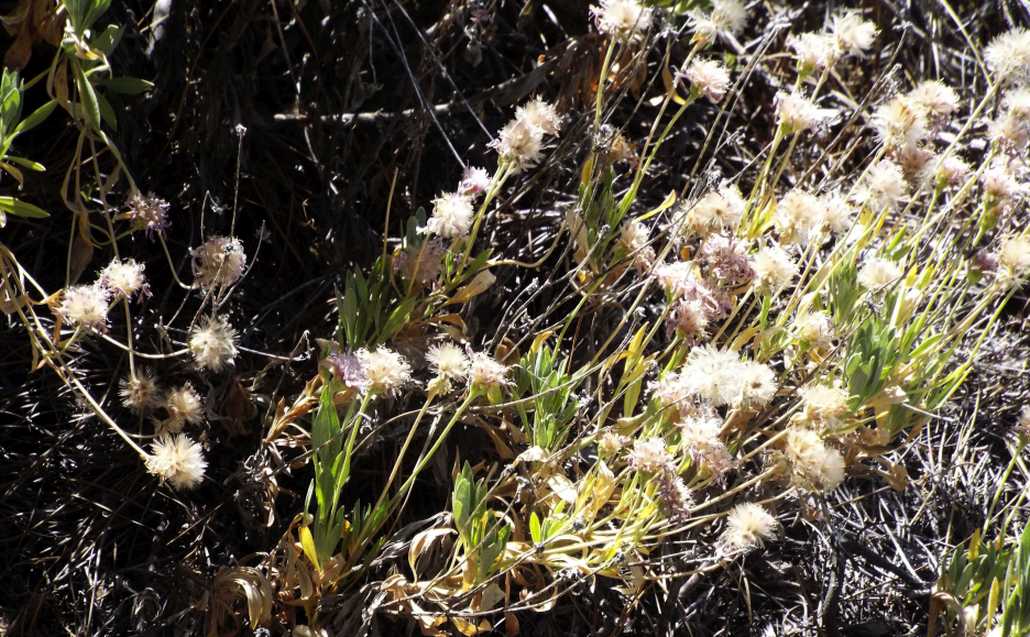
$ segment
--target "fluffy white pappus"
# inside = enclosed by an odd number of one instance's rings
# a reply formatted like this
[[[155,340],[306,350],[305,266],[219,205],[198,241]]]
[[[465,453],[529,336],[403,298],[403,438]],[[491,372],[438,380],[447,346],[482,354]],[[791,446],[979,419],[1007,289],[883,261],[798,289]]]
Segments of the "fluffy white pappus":
[[[201,446],[182,433],[159,436],[151,445],[151,450],[146,462],[148,471],[178,490],[190,490],[199,485],[203,479],[207,465]]]
[[[127,201],[128,210],[124,215],[137,229],[145,230],[148,236],[163,232],[169,226],[168,213],[171,204],[151,193],[145,196],[138,192],[134,192]]]
[[[730,452],[720,437],[722,422],[717,417],[706,416],[689,417],[677,423],[680,434],[680,446],[696,465],[700,465],[715,479],[720,479],[736,465],[736,460]]]
[[[731,81],[729,72],[724,65],[714,60],[704,60],[700,59],[695,61],[683,71],[683,76],[697,93],[704,96],[710,101],[714,103],[720,102],[730,87]]]
[[[1014,170],[1012,161],[1005,159],[995,159],[981,177],[981,184],[985,194],[992,198],[991,205],[998,205],[1006,207],[1023,194],[1025,189],[1018,179]]]
[[[561,131],[562,119],[554,105],[545,101],[539,96],[516,108],[516,118],[530,126],[538,128],[544,135],[557,136]]]
[[[145,413],[160,405],[158,386],[151,371],[144,369],[137,369],[135,373],[123,378],[119,384],[119,394],[123,406],[137,414]]]
[[[397,352],[385,347],[379,347],[373,350],[361,349],[356,354],[367,381],[367,390],[377,395],[393,395],[411,381],[411,367],[405,358]]]
[[[933,187],[942,188],[948,186],[955,186],[962,183],[972,170],[969,164],[959,157],[952,155],[947,155],[938,160],[929,162],[922,170],[920,176],[921,180]]]
[[[519,119],[513,119],[500,130],[497,139],[490,144],[498,153],[502,160],[510,163],[512,172],[520,172],[535,166],[543,156],[543,134],[542,130]]]
[[[66,322],[74,326],[95,329],[99,331],[106,329],[110,293],[108,289],[97,283],[86,285],[79,285],[68,287],[63,291],[57,311]]]
[[[201,368],[214,372],[218,372],[228,366],[232,365],[238,350],[236,342],[237,338],[236,332],[225,318],[218,316],[208,316],[191,331],[188,341],[188,348],[196,363]]]
[[[831,317],[823,311],[810,311],[799,316],[795,322],[795,331],[797,338],[812,347],[820,349],[825,349],[832,346],[835,332]]]
[[[822,231],[834,234],[842,234],[846,232],[852,227],[855,214],[854,208],[840,192],[831,192],[820,197],[823,208],[823,215],[821,227]]]
[[[117,296],[125,298],[130,298],[138,293],[146,295],[149,291],[144,272],[145,265],[132,259],[121,259],[115,258],[100,272],[100,283]]]
[[[849,393],[839,387],[827,384],[815,384],[804,387],[800,392],[803,402],[805,416],[811,421],[833,425],[851,412],[848,405]]]
[[[653,437],[649,438],[636,440],[628,456],[629,466],[635,470],[655,474],[667,471],[674,472],[673,457],[669,451],[664,440],[660,437]]]
[[[164,405],[168,417],[161,423],[166,431],[177,433],[181,431],[185,424],[198,424],[203,421],[204,414],[202,400],[189,382],[182,386],[171,390],[165,396]]]
[[[247,258],[241,241],[235,237],[216,236],[210,239],[200,246],[191,250],[192,262],[192,268],[196,283],[203,289],[208,290],[230,287],[240,279],[245,269]]]
[[[779,527],[777,520],[760,505],[753,503],[743,503],[735,506],[729,513],[726,520],[726,527],[720,538],[720,547],[728,553],[737,553],[746,552],[763,546],[768,541],[775,537]]]
[[[696,235],[703,238],[715,233],[731,232],[735,229],[743,215],[746,205],[738,187],[734,184],[724,184],[716,191],[711,191],[707,193],[699,200],[680,214],[674,224],[681,224],[680,233]]]
[[[877,27],[871,22],[865,20],[856,12],[846,12],[835,17],[831,29],[840,50],[845,53],[855,55],[860,55],[872,47],[878,33]]]
[[[902,275],[900,267],[894,262],[884,258],[874,256],[866,259],[859,271],[857,277],[858,283],[869,291],[877,291],[899,280]]]
[[[709,345],[693,348],[689,353],[680,376],[688,385],[688,389],[712,405],[754,408],[768,403],[774,396],[777,389],[775,373],[765,365],[751,361],[742,361],[737,353],[727,350],[721,350]]]
[[[471,386],[487,389],[505,386],[508,382],[507,378],[508,368],[486,353],[476,352],[470,356],[469,381]]]
[[[803,427],[791,427],[786,434],[784,444],[784,453],[791,469],[793,481],[799,487],[805,490],[815,492],[829,492],[836,488],[845,478],[845,464],[843,456],[836,449],[825,444],[817,432]]]
[[[927,137],[929,132],[927,115],[928,111],[917,102],[907,95],[896,95],[891,99],[877,107],[872,116],[871,122],[879,138],[888,148],[897,149],[915,148]]]
[[[833,36],[823,33],[806,32],[788,37],[786,45],[793,50],[801,68],[809,72],[832,67],[837,61],[839,53]]]
[[[692,11],[689,15],[690,25],[693,32],[695,42],[710,43],[718,37],[729,38],[740,32],[746,24],[748,15],[745,5],[738,0],[713,0],[711,12]]]
[[[464,351],[457,345],[451,342],[443,342],[429,346],[425,358],[432,368],[435,374],[450,381],[459,381],[468,377],[470,362]]]
[[[463,195],[469,197],[474,197],[487,191],[492,183],[492,179],[489,173],[486,169],[479,167],[468,167],[464,172],[462,179],[459,185],[458,192]]]
[[[787,253],[787,252],[778,246],[768,246],[758,251],[752,258],[752,267],[755,273],[753,284],[757,291],[764,293],[775,293],[790,285],[798,274],[798,266]]]
[[[1002,239],[997,255],[999,267],[998,275],[1001,279],[1015,282],[1030,275],[1030,239],[1026,236],[1011,236]]]
[[[775,106],[778,123],[783,126],[788,134],[799,133],[810,130],[828,121],[835,114],[833,110],[820,108],[816,103],[797,92],[778,91],[774,99]]]
[[[908,94],[909,99],[920,107],[927,113],[934,117],[946,117],[954,113],[959,108],[959,98],[954,89],[938,80],[924,80],[917,84]]]
[[[654,261],[656,257],[654,249],[650,245],[650,233],[646,226],[637,219],[624,221],[620,232],[619,243],[623,250],[633,261],[634,266],[641,270],[648,268]]]
[[[474,213],[472,201],[468,196],[460,193],[447,193],[437,197],[434,201],[433,213],[427,221],[424,232],[449,239],[463,238],[469,234],[473,221]]]
[[[598,30],[602,33],[622,38],[633,37],[648,30],[653,22],[652,9],[643,7],[637,0],[601,0],[599,5],[591,7],[591,13],[594,15]]]
[[[984,56],[988,66],[998,81],[1006,81],[1016,84],[1030,84],[1030,30],[1023,28],[1015,28],[994,38],[985,49]]]
[[[806,245],[814,239],[822,235],[823,223],[825,208],[820,198],[813,194],[800,189],[793,189],[781,198],[777,206],[774,218],[774,222],[779,234],[781,243]]]
[[[887,208],[894,209],[906,197],[908,186],[900,167],[891,161],[884,159],[869,167],[857,192],[858,200],[877,213]]]

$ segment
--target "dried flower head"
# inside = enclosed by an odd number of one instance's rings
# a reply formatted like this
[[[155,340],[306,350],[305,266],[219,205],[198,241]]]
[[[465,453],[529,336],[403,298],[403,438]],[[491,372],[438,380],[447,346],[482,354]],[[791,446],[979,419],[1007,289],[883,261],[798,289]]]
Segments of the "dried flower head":
[[[787,46],[794,50],[799,66],[807,73],[832,67],[837,60],[839,53],[833,36],[823,33],[806,32],[788,37]]]
[[[994,38],[985,50],[984,56],[988,66],[994,74],[998,81],[1009,81],[1014,84],[1025,84],[1030,83],[1030,30],[1023,28],[1015,28]]]
[[[134,192],[127,201],[127,211],[124,217],[130,220],[136,229],[145,230],[148,236],[165,231],[169,224],[168,215],[170,204],[166,201],[157,197],[152,193],[145,196],[138,192]]]
[[[445,193],[434,200],[433,212],[425,227],[424,232],[449,239],[461,238],[467,236],[471,228],[474,214],[471,198],[459,193]]]
[[[777,387],[775,373],[765,365],[751,361],[742,361],[736,353],[707,346],[693,348],[688,355],[679,379],[686,384],[685,391],[699,396],[713,406],[725,406],[756,408],[768,403],[776,393]]]
[[[176,433],[182,430],[184,424],[199,424],[203,419],[203,405],[200,397],[188,381],[184,386],[168,391],[164,401],[164,407],[167,413],[167,417],[162,423],[165,430]]]
[[[61,295],[61,301],[57,310],[62,319],[71,325],[103,331],[107,325],[107,314],[109,306],[109,290],[98,283],[87,285],[77,285],[66,288]]]
[[[199,367],[215,372],[219,372],[227,366],[232,365],[237,353],[236,332],[225,318],[217,316],[208,316],[199,324],[194,327],[189,336],[188,347],[195,361]]]
[[[791,284],[798,273],[798,267],[786,252],[778,246],[770,246],[760,250],[752,259],[752,266],[755,273],[753,284],[758,291],[764,293],[775,293]]]
[[[393,395],[411,380],[411,368],[405,358],[398,353],[385,347],[379,347],[373,350],[362,349],[357,352],[356,356],[367,380],[367,390],[377,395]]]
[[[847,12],[837,16],[833,21],[832,30],[838,47],[842,52],[854,55],[860,55],[872,47],[878,32],[877,28],[873,23],[866,21],[856,12]]]
[[[516,109],[516,119],[538,129],[545,135],[557,136],[561,130],[562,119],[554,105],[544,101],[541,97],[537,97]]]
[[[413,280],[423,286],[429,286],[438,279],[447,250],[447,246],[440,237],[432,237],[424,242],[406,247],[394,255],[390,263],[393,270],[405,277],[409,281]]]
[[[368,380],[361,362],[355,354],[348,352],[336,352],[328,356],[325,361],[326,365],[332,372],[334,376],[349,388],[362,392],[368,387]]]
[[[852,206],[840,192],[834,192],[822,196],[823,216],[820,231],[835,234],[841,234],[849,230],[853,225],[853,220],[855,212]]]
[[[176,489],[192,489],[199,485],[203,478],[207,465],[201,446],[193,442],[184,433],[159,436],[151,445],[151,451],[146,463],[149,472],[168,482]]]
[[[695,42],[710,43],[720,36],[727,38],[740,32],[746,24],[747,18],[747,12],[743,3],[738,0],[713,0],[712,9],[710,13],[694,12],[689,13]]]
[[[778,521],[760,505],[753,503],[743,503],[734,507],[727,516],[726,526],[719,543],[723,550],[730,553],[745,552],[763,546],[765,541],[771,540],[775,535],[779,526]]]
[[[514,172],[519,172],[532,167],[538,163],[543,153],[543,133],[541,129],[517,118],[504,126],[498,134],[498,138],[491,145],[496,149],[502,160],[510,163]]]
[[[144,273],[144,264],[139,263],[133,259],[121,259],[115,258],[103,269],[100,275],[100,283],[107,288],[117,296],[130,299],[134,294],[145,294],[149,292]]]
[[[1030,441],[1030,405],[1024,405],[1021,410],[1016,425],[1016,433],[1018,437],[1024,441]]]
[[[785,456],[790,465],[793,479],[796,485],[809,491],[820,492],[831,491],[841,483],[845,476],[845,462],[839,451],[826,445],[816,432],[802,427],[792,427],[787,430],[784,448]]]
[[[191,250],[192,260],[192,268],[196,282],[201,288],[207,290],[227,288],[237,282],[242,276],[247,260],[241,241],[235,237],[216,236],[210,239],[200,246]]]
[[[667,449],[665,441],[659,437],[653,437],[646,439],[636,439],[628,457],[630,468],[647,473],[656,474],[666,471],[675,472],[672,455]]]
[[[984,173],[981,180],[985,195],[991,198],[990,206],[996,206],[1007,207],[1017,198],[1022,195],[1024,189],[1018,180],[1013,169],[1013,162],[1005,159],[995,159]]]
[[[138,369],[134,372],[120,381],[119,392],[123,406],[138,414],[145,413],[159,406],[158,388],[153,375],[149,370]]]
[[[708,315],[701,300],[694,300],[680,299],[674,306],[667,319],[667,331],[670,335],[677,333],[682,337],[685,343],[692,344],[698,341],[705,335],[709,322]]]
[[[857,279],[859,284],[871,291],[876,291],[895,282],[902,276],[902,272],[898,265],[892,261],[879,257],[874,256],[866,259],[858,273]]]
[[[649,29],[653,19],[651,9],[643,7],[637,0],[601,0],[600,5],[591,7],[599,31],[606,34],[621,38],[632,37]]]
[[[886,208],[894,208],[905,197],[908,188],[900,167],[889,160],[882,160],[869,167],[857,194],[859,201],[873,210],[878,212]]]
[[[832,110],[819,108],[815,102],[794,91],[789,92],[779,91],[774,99],[778,123],[784,128],[787,134],[800,133],[814,128],[827,121],[833,114]]]
[[[471,386],[488,389],[505,386],[508,382],[506,377],[508,368],[486,353],[478,352],[472,354],[470,358],[469,379]]]
[[[610,458],[618,454],[628,443],[628,438],[613,431],[609,430],[601,434],[597,442],[598,453],[601,457]]]
[[[688,68],[683,71],[683,75],[697,93],[703,95],[713,103],[717,103],[722,100],[731,83],[730,74],[724,65],[714,60],[705,60],[697,59]]]
[[[689,489],[683,479],[671,471],[663,471],[656,476],[656,494],[661,510],[667,518],[675,523],[681,523],[689,519],[694,501]]]

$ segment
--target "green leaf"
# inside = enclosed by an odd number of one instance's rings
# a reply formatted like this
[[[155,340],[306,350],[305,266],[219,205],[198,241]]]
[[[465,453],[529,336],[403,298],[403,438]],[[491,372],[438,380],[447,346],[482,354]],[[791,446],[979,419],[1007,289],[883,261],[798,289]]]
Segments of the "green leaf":
[[[38,172],[45,172],[46,168],[40,163],[20,157],[8,155],[5,159],[8,161],[12,162],[30,170]]]
[[[108,79],[103,82],[103,86],[108,90],[115,93],[127,95],[137,95],[152,90],[155,85],[153,82],[135,77],[117,77]]]
[[[19,200],[11,196],[0,196],[0,209],[4,210],[12,214],[23,217],[34,218],[46,218],[50,216],[47,212],[36,206]]]
[[[99,104],[95,90],[89,80],[85,75],[78,61],[73,59],[72,66],[78,87],[84,110],[84,116],[88,124],[95,130],[100,130],[101,117]]]
[[[529,525],[530,529],[530,534],[534,544],[539,545],[543,540],[541,529],[540,520],[536,512],[531,512],[530,521]]]
[[[103,94],[97,94],[100,113],[103,120],[112,130],[117,131],[117,117],[110,103]]]
[[[123,27],[119,25],[109,24],[102,32],[95,36],[90,44],[92,48],[103,53],[105,56],[110,54],[119,42],[123,32]]]

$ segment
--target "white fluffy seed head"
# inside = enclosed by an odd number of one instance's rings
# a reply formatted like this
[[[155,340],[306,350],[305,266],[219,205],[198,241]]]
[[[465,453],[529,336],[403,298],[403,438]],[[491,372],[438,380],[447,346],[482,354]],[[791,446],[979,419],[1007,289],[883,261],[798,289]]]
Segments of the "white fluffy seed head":
[[[755,273],[753,284],[758,291],[765,293],[775,293],[792,283],[798,272],[798,267],[787,253],[781,248],[777,246],[770,246],[762,249],[753,256],[752,267]]]
[[[600,5],[591,7],[591,11],[594,15],[599,32],[622,38],[633,37],[648,30],[652,23],[653,18],[651,9],[643,7],[637,0],[601,0]]]
[[[722,100],[730,85],[731,81],[730,75],[725,66],[714,60],[707,60],[697,59],[682,73],[699,95],[703,95],[713,103],[717,103]]]
[[[735,35],[741,31],[746,24],[748,15],[744,3],[739,0],[713,0],[712,5],[712,11],[710,15],[712,22],[720,33]]]
[[[152,374],[149,370],[136,369],[135,374],[131,374],[120,381],[119,386],[119,393],[123,406],[136,413],[140,414],[145,413],[159,406],[159,390]]]
[[[457,193],[447,193],[435,198],[433,212],[425,227],[425,232],[445,238],[450,239],[462,238],[468,235],[473,221],[474,212],[471,199],[463,194]]]
[[[835,45],[834,37],[825,33],[808,32],[790,36],[787,41],[787,45],[793,50],[800,66],[806,72],[825,69],[833,66],[837,59],[839,52]]]
[[[783,196],[777,207],[774,218],[774,222],[779,233],[781,243],[788,244],[801,244],[806,245],[813,239],[821,235],[825,209],[822,201],[814,195],[799,189],[793,189]]]
[[[909,99],[930,115],[936,117],[945,117],[951,115],[958,109],[959,101],[957,93],[949,86],[938,80],[925,80],[916,85],[908,94]]]
[[[538,163],[543,154],[543,134],[542,130],[517,118],[512,120],[499,131],[497,139],[491,144],[497,151],[501,159],[510,163],[514,172],[519,172],[530,168]]]
[[[188,343],[189,350],[198,366],[217,373],[227,366],[232,365],[237,353],[236,332],[225,318],[216,316],[207,317],[191,331]]]
[[[847,12],[837,16],[833,21],[832,31],[838,47],[844,53],[855,55],[860,55],[872,47],[878,32],[877,28],[872,22],[866,21],[856,12]]]
[[[192,490],[202,482],[207,465],[201,446],[182,434],[166,435],[159,436],[152,444],[146,463],[148,471],[178,490]]]
[[[804,404],[804,414],[811,421],[830,424],[834,424],[849,413],[848,401],[849,393],[838,387],[827,384],[815,384],[803,388],[800,393]]]
[[[470,385],[486,389],[501,387],[507,384],[507,374],[508,368],[486,353],[478,352],[472,354],[470,358],[469,377]]]
[[[894,209],[906,195],[908,187],[900,167],[889,160],[881,160],[868,168],[862,183],[857,192],[858,199],[872,210],[878,212],[886,208]]]
[[[639,439],[635,441],[632,449],[629,454],[629,464],[635,470],[655,474],[668,470],[674,471],[673,460],[672,456],[668,450],[665,442],[660,436],[646,439]]]
[[[778,123],[785,128],[788,134],[800,133],[812,129],[828,120],[834,111],[820,108],[816,103],[797,92],[779,91],[774,99]]]
[[[164,407],[168,417],[162,423],[165,430],[176,433],[182,430],[185,424],[199,424],[203,419],[203,405],[200,397],[189,382],[180,387],[169,391],[164,400]]]
[[[738,187],[734,184],[723,184],[719,189],[708,192],[692,206],[685,210],[681,215],[677,223],[681,223],[680,231],[685,234],[690,234],[704,238],[714,233],[727,232],[733,232],[742,217],[746,205]]]
[[[929,162],[922,171],[920,177],[924,182],[934,187],[954,186],[960,184],[968,176],[971,171],[970,165],[959,157],[952,155],[948,155],[938,160]]]
[[[77,285],[66,288],[62,294],[58,312],[65,321],[74,326],[104,330],[107,324],[107,314],[109,305],[109,290],[101,285],[96,283],[88,285]]]
[[[241,241],[235,237],[217,236],[210,239],[200,246],[191,250],[192,260],[192,268],[196,283],[204,290],[223,289],[232,285],[240,279],[246,265],[247,258]]]
[[[858,283],[868,290],[877,291],[897,281],[902,275],[900,267],[892,261],[879,257],[871,257],[866,259],[859,271],[857,277]]]
[[[356,356],[362,367],[367,383],[367,389],[375,394],[392,395],[396,393],[411,380],[411,369],[406,359],[398,353],[385,347],[379,347],[373,350],[362,349],[357,352]]]
[[[1025,278],[1030,272],[1030,238],[1023,236],[1011,236],[1002,239],[998,252],[998,261],[1000,268],[999,275],[1004,279],[1015,281]]]
[[[1010,81],[1015,84],[1025,84],[1030,83],[1030,30],[1023,28],[1016,28],[994,38],[986,48],[984,56],[988,66],[994,74],[998,81]]]
[[[832,346],[834,335],[834,327],[831,317],[824,312],[818,311],[803,313],[795,323],[797,337],[812,347],[823,349]]]
[[[129,298],[138,293],[146,294],[148,290],[144,270],[144,265],[132,259],[122,259],[114,258],[102,271],[100,277],[100,283],[117,296]]]
[[[562,118],[558,113],[554,104],[549,103],[538,97],[517,108],[516,113],[516,119],[521,121],[530,126],[539,129],[543,134],[554,136],[559,134],[562,123]]]
[[[426,354],[426,358],[436,375],[451,381],[464,380],[468,375],[470,362],[463,350],[453,342],[444,342],[430,346]]]
[[[827,492],[836,488],[845,478],[845,462],[839,451],[826,445],[818,434],[813,430],[801,427],[791,427],[786,433],[784,452],[791,469],[794,483],[805,490],[816,492]]]
[[[879,138],[889,149],[905,149],[918,146],[928,135],[928,129],[927,110],[917,102],[907,95],[897,95],[878,107],[874,112],[872,118],[872,124],[876,131]]]
[[[731,553],[745,552],[763,546],[765,542],[774,538],[779,526],[777,520],[760,505],[753,503],[743,503],[734,507],[729,513],[726,520],[726,527],[720,539],[720,545],[724,551]]]

